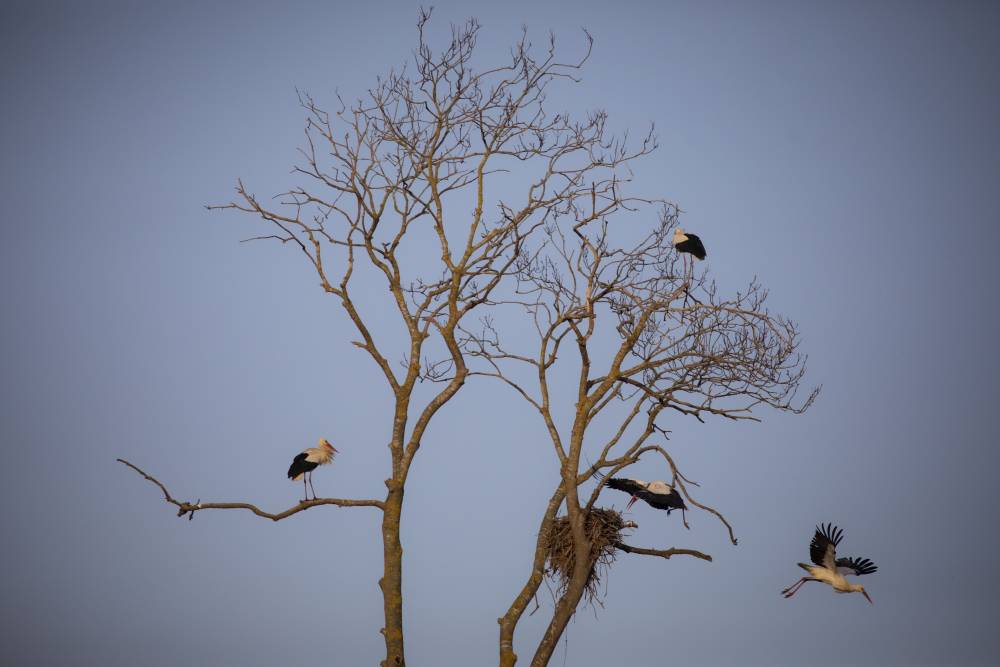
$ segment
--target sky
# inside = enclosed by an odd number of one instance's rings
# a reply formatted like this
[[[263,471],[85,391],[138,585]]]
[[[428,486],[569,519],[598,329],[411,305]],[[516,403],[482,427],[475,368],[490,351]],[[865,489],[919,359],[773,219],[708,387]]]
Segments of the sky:
[[[368,498],[385,492],[390,397],[369,359],[352,345],[351,327],[295,251],[276,244],[238,242],[257,231],[249,219],[207,211],[204,205],[229,201],[237,177],[266,197],[290,185],[304,120],[296,88],[331,104],[336,92],[355,98],[412,54],[417,4],[397,2],[175,3],[4,3],[0,10],[0,278],[2,567],[0,571],[0,645],[9,665],[374,665],[382,656],[379,518],[376,509],[317,508],[276,524],[239,512],[203,512],[193,522],[179,520],[154,487],[114,461],[121,456],[152,472],[182,500],[248,500],[273,511],[292,506],[302,491],[284,478],[291,456],[325,435],[342,451],[335,463],[314,476],[319,495]],[[674,201],[710,250],[706,268],[724,292],[737,290],[755,275],[770,291],[770,308],[800,323],[810,385],[824,387],[815,406],[802,416],[763,411],[760,425],[672,418],[670,449],[704,498],[727,515],[741,540],[734,548],[711,515],[691,513],[691,531],[648,507],[635,508],[633,544],[707,550],[714,562],[620,555],[609,576],[602,608],[580,610],[552,663],[584,667],[635,662],[713,665],[997,665],[996,490],[999,354],[996,187],[1000,180],[1000,7],[993,3],[583,2],[437,2],[429,35],[440,45],[451,23],[478,16],[482,61],[502,59],[524,24],[540,43],[551,29],[568,54],[581,52],[585,26],[596,42],[580,84],[552,91],[552,106],[577,114],[603,107],[615,128],[639,134],[654,122],[661,148],[636,167],[636,187]],[[406,648],[410,665],[484,665],[496,662],[497,622],[529,572],[536,527],[557,470],[543,427],[506,388],[472,381],[432,424],[410,475],[403,523]],[[799,578],[814,525],[828,520],[845,528],[844,553],[873,558],[880,571],[862,579],[875,602],[809,585],[789,601],[778,592]],[[521,622],[515,649],[527,661],[552,607],[544,587],[539,612]],[[632,469],[640,479],[664,476],[652,461]]]

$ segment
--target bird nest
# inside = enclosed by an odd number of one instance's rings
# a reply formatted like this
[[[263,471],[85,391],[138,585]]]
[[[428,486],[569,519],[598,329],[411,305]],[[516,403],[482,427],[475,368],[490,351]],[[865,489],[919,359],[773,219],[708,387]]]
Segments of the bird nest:
[[[600,585],[615,557],[616,545],[622,538],[622,531],[630,526],[617,511],[598,508],[590,511],[587,515],[585,523],[585,534],[591,546],[588,558],[589,571],[584,594],[588,602],[594,602],[598,597]],[[565,593],[571,579],[576,562],[576,554],[570,522],[566,515],[556,518],[542,535],[543,544],[547,557],[546,573],[554,580],[559,594]]]

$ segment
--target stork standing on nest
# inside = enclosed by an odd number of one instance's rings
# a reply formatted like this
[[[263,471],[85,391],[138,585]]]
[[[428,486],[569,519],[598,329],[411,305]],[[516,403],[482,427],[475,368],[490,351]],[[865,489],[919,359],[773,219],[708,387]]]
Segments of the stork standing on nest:
[[[874,603],[862,585],[848,582],[845,575],[862,575],[874,573],[878,568],[870,559],[854,557],[836,558],[836,549],[843,537],[843,531],[832,524],[817,526],[810,547],[810,557],[815,566],[802,563],[797,564],[810,574],[782,591],[785,598],[791,598],[807,581],[817,581],[829,584],[838,593],[846,593],[861,592],[869,602]]]
[[[305,500],[309,500],[307,484],[312,486],[312,473],[317,466],[330,464],[338,451],[326,438],[320,438],[318,447],[305,449],[293,459],[287,474],[288,478],[293,481],[297,481],[301,478],[304,484]],[[313,500],[317,497],[314,487],[312,487]]]
[[[699,260],[704,260],[707,255],[705,248],[700,238],[693,234],[687,233],[678,226],[674,231],[673,239],[672,243],[676,250],[684,255],[690,255]],[[688,258],[684,257],[684,265],[685,277],[688,277]],[[693,260],[691,260],[691,272],[693,275]]]
[[[606,483],[609,488],[629,493],[631,498],[626,508],[627,511],[637,500],[641,499],[654,508],[664,510],[669,514],[676,509],[681,510],[683,520],[686,526],[686,518],[684,514],[687,508],[683,499],[676,489],[662,480],[655,481],[647,483],[641,480],[625,478],[609,478]]]

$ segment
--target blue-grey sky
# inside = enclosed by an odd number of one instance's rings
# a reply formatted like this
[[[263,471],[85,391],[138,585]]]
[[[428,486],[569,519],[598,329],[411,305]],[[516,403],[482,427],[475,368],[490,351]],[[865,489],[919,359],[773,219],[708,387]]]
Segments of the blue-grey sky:
[[[369,498],[384,491],[389,395],[369,360],[351,344],[348,324],[298,255],[285,246],[237,243],[251,232],[250,220],[206,212],[203,204],[226,201],[238,176],[263,196],[289,185],[303,126],[296,86],[325,102],[361,94],[414,47],[416,4],[382,2],[192,3],[5,3],[0,10],[0,108],[2,336],[0,490],[3,507],[0,638],[9,665],[374,665],[381,654],[380,543],[376,510],[319,508],[274,525],[240,512],[207,513],[180,522],[153,487],[113,461],[121,455],[153,472],[184,500],[251,500],[269,509],[286,508],[302,493],[283,478],[291,456],[324,434],[343,451],[334,465],[315,474],[319,494]],[[709,501],[728,515],[741,539],[733,548],[711,516],[694,513],[690,533],[651,509],[638,508],[635,544],[706,549],[716,562],[620,557],[610,575],[604,609],[580,612],[554,661],[580,667],[623,663],[723,665],[985,665],[1000,662],[995,579],[998,363],[997,187],[1000,176],[1000,9],[992,3],[563,3],[437,2],[431,40],[471,14],[482,20],[481,61],[501,59],[524,23],[541,42],[551,28],[568,54],[582,49],[581,25],[597,39],[581,85],[554,90],[553,106],[575,112],[605,107],[618,129],[657,126],[662,149],[636,167],[640,190],[676,201],[709,247],[708,269],[726,291],[756,276],[771,289],[771,308],[800,322],[811,383],[825,386],[816,406],[802,417],[765,412],[762,425],[672,420],[672,452]],[[411,474],[403,527],[408,662],[442,667],[495,664],[499,617],[528,572],[537,522],[557,470],[540,422],[500,386],[472,382],[433,424]],[[880,571],[864,580],[876,604],[816,587],[785,601],[777,592],[798,578],[813,524],[833,520],[846,529],[845,552],[874,558]],[[552,606],[543,594],[543,610],[522,622],[516,651],[529,656]],[[634,476],[663,476],[651,462]]]

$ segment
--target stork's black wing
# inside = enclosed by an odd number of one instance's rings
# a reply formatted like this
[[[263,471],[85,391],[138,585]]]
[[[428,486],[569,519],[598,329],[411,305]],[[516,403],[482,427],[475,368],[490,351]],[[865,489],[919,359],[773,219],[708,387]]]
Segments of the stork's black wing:
[[[686,505],[682,497],[678,492],[675,487],[671,492],[668,497],[668,501],[674,509],[687,509]]]
[[[300,475],[315,469],[319,465],[314,462],[307,461],[308,452],[302,452],[295,457],[288,470],[288,478],[294,480]]]
[[[837,571],[846,575],[853,574],[857,576],[873,573],[877,571],[877,567],[870,559],[854,557],[844,557],[836,560]]]
[[[676,247],[679,251],[689,253],[701,260],[705,259],[707,255],[705,248],[700,238],[696,235],[689,233],[685,233],[686,240],[676,245]]]
[[[646,490],[646,486],[635,480],[626,478],[609,478],[606,483],[607,487],[634,495],[638,494]]]
[[[822,524],[817,527],[810,545],[810,558],[814,564],[833,570],[836,566],[835,549],[842,539],[843,531],[832,524]]]
[[[636,494],[654,508],[666,510],[669,512],[675,509],[687,509],[683,499],[676,489],[672,489],[668,494],[653,493],[648,491],[638,493]]]

